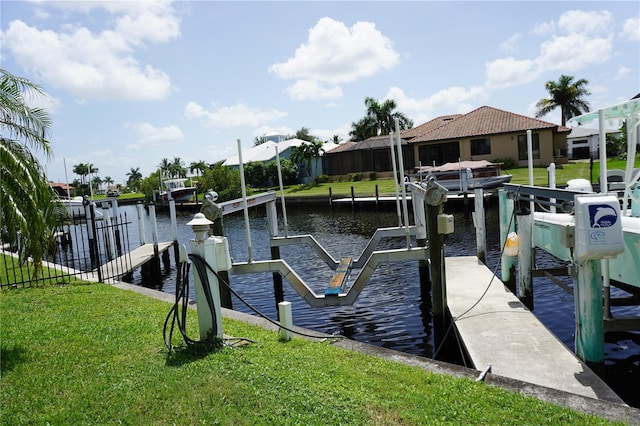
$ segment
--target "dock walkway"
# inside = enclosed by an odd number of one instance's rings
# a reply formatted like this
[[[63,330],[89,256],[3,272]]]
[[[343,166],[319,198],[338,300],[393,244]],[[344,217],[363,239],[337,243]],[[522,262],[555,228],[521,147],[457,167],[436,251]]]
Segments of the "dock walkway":
[[[154,243],[147,243],[101,266],[101,273],[103,277],[117,278],[129,274],[153,258],[154,254]],[[161,254],[170,248],[173,244],[173,242],[158,242],[158,254]]]
[[[493,273],[474,256],[446,257],[445,264],[448,307],[453,318],[461,317],[456,320],[456,326],[468,353],[476,369],[483,370],[489,365],[493,374],[593,398],[624,403],[590,368],[584,364],[523,305],[503,284],[498,277],[494,278],[489,289],[482,299],[471,311],[467,312],[480,298],[491,281]]]

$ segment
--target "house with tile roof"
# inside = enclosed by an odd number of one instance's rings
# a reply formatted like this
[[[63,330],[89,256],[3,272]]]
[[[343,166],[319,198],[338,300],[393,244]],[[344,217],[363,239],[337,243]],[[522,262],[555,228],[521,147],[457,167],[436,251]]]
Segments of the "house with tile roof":
[[[489,160],[512,158],[521,166],[527,166],[527,130],[532,130],[533,165],[545,166],[553,162],[565,162],[567,153],[567,136],[572,130],[566,127],[487,106],[483,106],[466,114],[449,115],[438,117],[414,128],[401,131],[403,150],[405,171],[410,172],[416,167],[423,165],[436,165],[463,160]],[[389,144],[379,142],[389,140],[389,136],[379,136],[355,143],[348,142],[327,153],[329,174],[338,175],[356,172],[365,173],[375,171],[382,175],[392,170],[390,156]]]

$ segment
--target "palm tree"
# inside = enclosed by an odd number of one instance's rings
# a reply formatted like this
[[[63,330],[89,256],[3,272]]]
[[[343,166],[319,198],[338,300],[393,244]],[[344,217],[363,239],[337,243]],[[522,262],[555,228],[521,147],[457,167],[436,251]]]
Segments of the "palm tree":
[[[169,172],[172,177],[182,178],[186,177],[186,169],[184,166],[183,160],[179,157],[174,157],[173,161],[170,166]]]
[[[389,99],[385,100],[382,104],[373,98],[369,97],[365,98],[367,113],[365,117],[359,121],[352,123],[352,131],[349,133],[354,141],[364,140],[370,137],[381,135],[387,135],[395,129],[395,120],[398,119],[400,130],[412,128],[414,123],[402,113],[395,111],[397,106],[394,100]]]
[[[113,179],[109,176],[107,176],[103,179],[103,183],[104,183],[108,186],[114,183]]]
[[[580,79],[573,83],[574,76],[561,75],[558,82],[552,81],[547,81],[544,86],[550,95],[550,98],[539,100],[536,104],[537,111],[536,117],[541,117],[549,113],[557,107],[561,107],[561,123],[564,127],[567,121],[573,117],[589,111],[590,107],[588,103],[582,99],[585,96],[591,95],[586,86],[589,82],[585,79]]]
[[[161,175],[164,175],[169,176],[170,169],[171,167],[171,163],[169,159],[167,158],[162,158],[160,163],[158,166],[161,171]]]
[[[205,174],[204,173],[208,168],[207,164],[203,161],[201,160],[199,161],[195,161],[191,163],[190,162],[189,171],[191,173],[196,172],[196,176],[199,178],[201,174]]]
[[[84,185],[86,176],[89,174],[88,167],[88,165],[84,163],[81,163],[74,165],[72,170],[74,174],[76,174],[80,176],[81,180],[81,184]]]
[[[340,144],[342,140],[342,138],[338,135],[333,135],[333,137],[327,142],[330,142],[336,144]]]
[[[1,110],[0,135],[0,197],[2,232],[0,239],[6,243],[15,243],[19,249],[20,260],[24,262],[30,255],[33,260],[36,273],[40,271],[43,257],[49,248],[52,240],[52,230],[56,223],[54,206],[55,194],[48,182],[41,166],[31,150],[43,152],[50,159],[52,155],[48,134],[51,124],[50,116],[43,108],[31,108],[25,100],[25,93],[29,99],[46,96],[45,92],[38,86],[26,79],[13,75],[0,68],[0,105]]]
[[[135,192],[138,192],[138,188],[141,180],[142,180],[142,174],[140,173],[140,169],[139,167],[137,168],[132,168],[129,170],[131,171],[126,173],[126,176],[128,176],[127,185],[129,188],[133,188]]]
[[[316,140],[315,141],[301,144],[301,145],[292,147],[291,151],[290,160],[295,163],[304,165],[306,170],[306,176],[311,178],[311,163],[314,158],[316,159],[316,165],[318,159],[324,150],[322,147],[323,142]]]

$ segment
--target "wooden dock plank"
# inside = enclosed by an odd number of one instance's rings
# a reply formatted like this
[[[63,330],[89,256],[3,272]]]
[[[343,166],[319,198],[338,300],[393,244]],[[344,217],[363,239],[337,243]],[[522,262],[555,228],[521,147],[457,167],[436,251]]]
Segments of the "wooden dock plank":
[[[491,364],[492,373],[580,395],[622,403],[621,399],[590,369],[584,364],[523,305],[503,284],[496,276],[485,296],[470,312],[465,313],[482,295],[492,278],[492,272],[474,256],[447,257],[445,263],[448,307],[453,318],[461,316],[455,323],[476,370],[482,370]]]
[[[347,279],[351,270],[353,263],[353,259],[350,257],[342,258],[340,263],[336,269],[327,289],[325,291],[325,295],[338,295],[344,286]]]
[[[118,277],[125,275],[132,272],[154,257],[154,243],[147,243],[101,266],[101,273],[103,276]],[[174,242],[158,242],[158,253],[161,254],[172,246]]]

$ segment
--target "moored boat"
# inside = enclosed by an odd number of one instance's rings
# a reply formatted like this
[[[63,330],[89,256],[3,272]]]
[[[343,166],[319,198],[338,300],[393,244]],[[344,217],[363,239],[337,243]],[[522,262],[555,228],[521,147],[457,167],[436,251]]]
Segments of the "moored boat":
[[[176,178],[172,179],[168,179],[163,181],[164,186],[164,190],[160,194],[160,199],[163,201],[168,201],[172,199],[178,202],[182,202],[189,201],[193,195],[196,190],[196,186],[186,186],[185,183],[187,179],[183,178]]]
[[[494,189],[499,187],[506,183],[510,182],[512,175],[508,174],[501,174],[501,169],[502,163],[494,163],[484,160],[475,161],[471,160],[452,163],[446,163],[440,166],[425,166],[417,168],[416,172],[413,176],[414,180],[422,181],[433,177],[440,185],[444,186],[447,190],[455,192],[465,192],[472,191],[477,188],[490,189]]]

